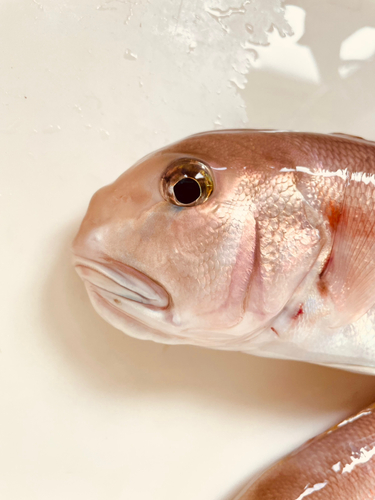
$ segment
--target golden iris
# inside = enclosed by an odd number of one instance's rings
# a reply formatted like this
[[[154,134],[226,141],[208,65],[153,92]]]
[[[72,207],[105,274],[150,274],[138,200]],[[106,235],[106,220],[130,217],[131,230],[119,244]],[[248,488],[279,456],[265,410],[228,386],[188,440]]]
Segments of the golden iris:
[[[178,206],[184,206],[189,207],[204,203],[212,193],[214,186],[213,177],[210,168],[205,164],[198,160],[189,158],[183,158],[172,163],[165,171],[161,179],[161,191],[164,198],[168,201]]]

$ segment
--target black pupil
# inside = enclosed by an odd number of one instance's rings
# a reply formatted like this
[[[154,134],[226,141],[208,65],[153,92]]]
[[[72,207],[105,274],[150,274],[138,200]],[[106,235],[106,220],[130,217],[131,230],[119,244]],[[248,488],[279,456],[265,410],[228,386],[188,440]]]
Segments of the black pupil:
[[[190,204],[194,202],[199,198],[201,194],[201,190],[199,185],[197,181],[191,178],[184,178],[177,182],[173,188],[175,197],[178,202],[182,204]]]

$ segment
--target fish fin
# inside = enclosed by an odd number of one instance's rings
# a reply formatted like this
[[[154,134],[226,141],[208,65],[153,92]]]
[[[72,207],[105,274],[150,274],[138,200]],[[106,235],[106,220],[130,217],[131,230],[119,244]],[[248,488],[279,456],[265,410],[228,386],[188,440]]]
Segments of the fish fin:
[[[375,303],[375,176],[359,173],[349,175],[345,185],[342,206],[334,237],[332,250],[324,270],[321,275],[320,287],[323,293],[328,291],[338,313],[337,321],[335,320],[333,327],[340,327],[354,322],[366,313]]]

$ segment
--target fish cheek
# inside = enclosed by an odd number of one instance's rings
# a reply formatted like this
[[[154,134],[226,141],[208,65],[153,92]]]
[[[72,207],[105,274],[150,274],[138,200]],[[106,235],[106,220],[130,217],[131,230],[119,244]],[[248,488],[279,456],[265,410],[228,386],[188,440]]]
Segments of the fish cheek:
[[[115,258],[135,268],[157,282],[165,289],[172,299],[173,307],[179,314],[196,311],[195,304],[201,300],[201,310],[208,302],[202,298],[199,285],[202,277],[202,268],[200,258],[203,254],[198,251],[194,253],[192,249],[196,233],[200,231],[199,224],[195,224],[196,220],[191,213],[192,209],[179,208],[163,200],[145,211],[141,211],[135,216],[126,219],[119,217],[117,222],[113,221],[111,230],[108,235],[106,250]]]
[[[191,323],[191,316],[201,317],[212,309],[220,297],[217,287],[218,281],[223,279],[217,255],[217,243],[220,239],[219,223],[207,210],[199,210],[194,207],[185,208],[177,207],[167,202],[163,202],[158,205],[153,210],[133,221],[129,236],[130,240],[135,239],[127,244],[130,254],[130,259],[137,268],[148,274],[162,285],[172,298],[174,308],[177,314],[187,323]]]
[[[171,236],[169,248],[166,252],[168,256],[168,265],[170,278],[176,289],[176,303],[180,304],[182,308],[188,308],[198,316],[202,316],[213,308],[218,299],[217,280],[221,271],[223,273],[220,277],[222,280],[225,274],[225,269],[220,269],[220,264],[217,255],[217,248],[220,237],[220,228],[216,220],[200,210],[184,208],[178,211],[172,221],[169,228]]]
[[[242,320],[244,312],[243,304],[245,299],[252,269],[255,244],[255,221],[252,213],[247,209],[244,216],[242,209],[241,217],[234,218],[233,208],[222,205],[214,210],[206,208],[194,211],[189,208],[182,212],[180,218],[176,218],[171,227],[174,237],[174,250],[171,254],[170,267],[174,269],[174,274],[179,280],[180,295],[185,297],[183,301],[184,306],[189,305],[191,311],[205,324],[212,328],[229,328],[235,326]]]

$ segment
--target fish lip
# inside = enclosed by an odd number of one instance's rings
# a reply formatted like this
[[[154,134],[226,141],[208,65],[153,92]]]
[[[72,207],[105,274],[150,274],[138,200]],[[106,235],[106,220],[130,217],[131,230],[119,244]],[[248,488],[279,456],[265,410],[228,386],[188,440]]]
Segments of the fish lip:
[[[156,310],[169,308],[170,302],[170,296],[162,286],[145,274],[133,267],[105,256],[99,260],[83,257],[73,253],[73,264],[78,274],[84,282],[94,288],[99,295],[103,296],[103,293],[127,301],[136,302],[148,308]]]

